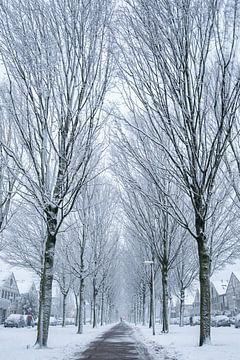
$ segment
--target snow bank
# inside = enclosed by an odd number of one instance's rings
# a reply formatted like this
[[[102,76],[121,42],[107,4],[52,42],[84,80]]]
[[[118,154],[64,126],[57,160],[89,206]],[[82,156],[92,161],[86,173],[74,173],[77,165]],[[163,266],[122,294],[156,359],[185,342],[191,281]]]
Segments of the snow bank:
[[[206,345],[202,347],[198,347],[199,330],[199,326],[185,326],[183,329],[176,325],[171,326],[170,333],[168,334],[161,334],[161,327],[157,325],[156,330],[156,334],[155,338],[148,327],[139,326],[135,327],[136,340],[144,342],[148,348],[150,353],[157,359],[182,360],[239,360],[240,356],[240,329],[235,329],[234,327],[226,328],[212,328],[212,340],[211,345]]]
[[[83,351],[92,340],[113,326],[112,324],[94,329],[90,325],[84,326],[84,334],[76,334],[76,326],[68,326],[64,328],[60,326],[50,326],[49,334],[48,349],[35,349],[33,345],[36,339],[36,328],[5,328],[0,325],[0,359],[15,360],[61,360],[74,359],[74,355]]]

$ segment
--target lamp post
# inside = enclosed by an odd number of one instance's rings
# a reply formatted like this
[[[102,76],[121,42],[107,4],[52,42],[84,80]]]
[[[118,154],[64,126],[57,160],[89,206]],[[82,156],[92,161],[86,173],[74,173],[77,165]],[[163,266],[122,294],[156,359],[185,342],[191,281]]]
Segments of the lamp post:
[[[152,302],[152,307],[151,311],[152,315],[152,334],[155,335],[155,292],[154,275],[154,261],[150,260],[152,261],[147,260],[149,261],[144,261],[144,264],[147,265],[151,265],[151,280],[152,286],[151,290]]]

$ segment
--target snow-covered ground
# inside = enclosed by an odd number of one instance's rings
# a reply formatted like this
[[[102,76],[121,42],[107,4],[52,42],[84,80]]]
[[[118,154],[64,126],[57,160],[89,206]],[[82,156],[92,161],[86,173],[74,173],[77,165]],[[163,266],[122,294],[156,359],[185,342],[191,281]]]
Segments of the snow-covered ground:
[[[236,329],[232,326],[231,328],[212,328],[212,338],[211,345],[206,345],[202,347],[198,347],[199,330],[199,326],[185,326],[183,329],[176,325],[172,325],[169,334],[161,334],[161,329],[159,325],[157,325],[156,330],[157,335],[153,336],[150,329],[147,327],[139,326],[135,327],[135,333],[138,340],[146,344],[151,354],[155,355],[156,360],[158,359],[181,360],[240,360],[240,329]]]
[[[68,326],[64,328],[60,326],[50,326],[48,349],[36,349],[32,347],[36,339],[36,326],[34,329],[30,328],[4,328],[1,324],[0,329],[0,360],[65,360],[74,359],[74,355],[83,351],[88,344],[95,338],[113,326],[114,325],[109,325],[93,329],[88,325],[84,327],[84,334],[76,334],[76,326]]]

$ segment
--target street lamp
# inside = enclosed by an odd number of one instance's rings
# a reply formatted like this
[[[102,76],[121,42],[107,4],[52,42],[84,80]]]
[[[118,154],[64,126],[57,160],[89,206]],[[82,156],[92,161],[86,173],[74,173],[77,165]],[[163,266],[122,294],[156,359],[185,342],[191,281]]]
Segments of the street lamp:
[[[152,316],[152,332],[154,336],[155,334],[155,292],[154,275],[154,261],[150,260],[152,261],[147,260],[149,261],[144,261],[144,264],[147,265],[151,265],[151,280],[152,286],[151,290],[152,302],[152,310],[151,308]]]

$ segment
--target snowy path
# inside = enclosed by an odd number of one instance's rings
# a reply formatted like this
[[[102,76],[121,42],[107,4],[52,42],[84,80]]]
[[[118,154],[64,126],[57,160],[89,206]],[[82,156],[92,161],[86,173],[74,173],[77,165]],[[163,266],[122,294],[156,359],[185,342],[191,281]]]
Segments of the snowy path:
[[[95,341],[90,344],[89,348],[77,357],[76,360],[87,360],[85,359],[94,360],[147,360],[151,360],[152,358],[149,354],[145,346],[141,343],[136,341],[133,335],[133,331],[131,327],[124,323],[120,323],[105,333],[99,338]]]
[[[36,339],[36,328],[5,328],[0,324],[0,360],[71,360],[75,359],[75,354],[78,354],[86,349],[93,340],[113,327],[113,324],[93,329],[91,325],[84,326],[84,334],[80,335],[76,333],[76,327],[70,325],[64,328],[60,326],[50,326],[49,333],[48,349],[37,349],[33,347]]]

